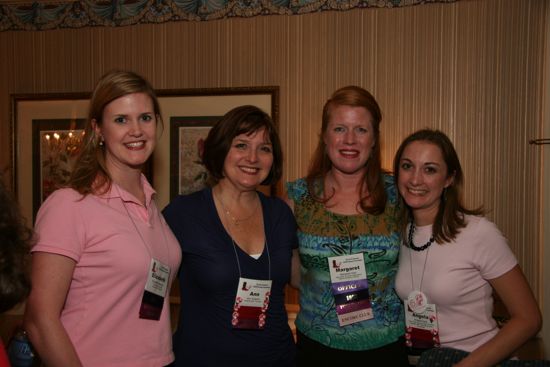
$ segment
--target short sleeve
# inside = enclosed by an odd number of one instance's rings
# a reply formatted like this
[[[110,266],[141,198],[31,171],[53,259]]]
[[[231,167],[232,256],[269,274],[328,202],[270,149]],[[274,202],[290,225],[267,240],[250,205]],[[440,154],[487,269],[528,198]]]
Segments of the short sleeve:
[[[85,204],[82,195],[71,189],[60,189],[51,194],[39,209],[37,216],[35,227],[35,231],[37,235],[37,242],[30,252],[44,252],[57,254],[66,256],[78,262],[85,248],[85,225],[82,219],[82,211]],[[87,213],[87,215],[93,215],[93,213]]]
[[[395,205],[397,202],[397,189],[395,184],[395,180],[393,175],[385,174],[383,175],[384,185],[385,191],[387,195],[387,199],[390,204]]]
[[[201,244],[208,238],[212,238],[216,239],[219,234],[220,227],[217,214],[214,205],[210,189],[207,188],[188,195],[179,195],[166,206],[162,212],[165,219],[173,233],[177,239],[183,252],[188,253],[201,253],[206,251],[206,247]]]
[[[182,198],[181,196],[177,196],[174,200],[167,205],[163,210],[162,213],[167,223],[172,231],[176,236],[179,240],[182,231],[179,225],[181,217],[181,212],[179,209]]]
[[[476,239],[478,244],[474,258],[475,265],[479,270],[482,277],[487,280],[494,279],[504,274],[517,265],[517,259],[509,247],[506,239],[495,224],[485,218],[480,218],[475,233]]]
[[[286,183],[286,187],[288,198],[295,202],[300,202],[302,197],[307,193],[307,184],[305,180],[303,179],[298,179],[298,180]]]
[[[291,242],[291,248],[294,249],[298,248],[297,230],[297,226],[295,218],[289,206],[282,200],[278,198],[272,198],[276,203],[278,208],[277,212],[279,213],[279,224],[276,230],[282,233],[288,233],[290,244]]]

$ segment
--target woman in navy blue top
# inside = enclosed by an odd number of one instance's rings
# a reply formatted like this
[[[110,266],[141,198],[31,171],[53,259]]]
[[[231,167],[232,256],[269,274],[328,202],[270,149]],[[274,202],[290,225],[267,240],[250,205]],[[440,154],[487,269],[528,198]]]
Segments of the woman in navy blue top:
[[[290,280],[292,259],[297,245],[295,220],[289,207],[280,199],[266,196],[257,191],[258,185],[275,183],[281,177],[282,157],[279,139],[270,117],[255,106],[242,106],[229,111],[211,130],[204,144],[203,161],[214,183],[212,187],[189,195],[177,197],[164,211],[164,216],[181,244],[183,256],[179,277],[181,296],[181,306],[178,327],[174,337],[175,366],[251,366],[294,366],[295,349],[284,305],[284,287]]]

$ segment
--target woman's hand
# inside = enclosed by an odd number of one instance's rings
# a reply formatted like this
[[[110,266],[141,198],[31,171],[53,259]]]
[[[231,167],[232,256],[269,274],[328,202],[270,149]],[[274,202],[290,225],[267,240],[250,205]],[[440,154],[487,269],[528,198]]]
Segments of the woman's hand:
[[[520,268],[517,264],[513,269],[501,276],[489,281],[492,286],[503,302],[510,315],[510,318],[499,331],[497,335],[486,343],[475,350],[467,357],[456,365],[456,367],[479,367],[492,366],[509,357],[520,347],[540,330],[542,322],[542,318],[538,305],[528,284]]]

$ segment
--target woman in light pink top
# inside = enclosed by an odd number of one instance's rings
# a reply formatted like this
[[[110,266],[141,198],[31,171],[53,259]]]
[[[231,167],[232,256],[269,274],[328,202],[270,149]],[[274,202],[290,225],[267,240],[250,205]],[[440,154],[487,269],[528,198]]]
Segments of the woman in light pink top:
[[[154,192],[141,171],[156,145],[160,108],[153,89],[145,79],[133,72],[111,71],[98,82],[92,96],[82,149],[67,187],[54,192],[41,207],[36,220],[37,243],[32,250],[32,288],[25,315],[25,326],[32,342],[46,366],[150,367],[167,365],[173,361],[168,293],[181,259],[180,246],[155,205]]]
[[[459,349],[471,353],[454,366],[465,367],[477,367],[492,366],[511,356],[516,349],[537,333],[541,326],[541,316],[537,303],[519,266],[505,239],[495,225],[482,216],[482,210],[467,210],[461,202],[463,175],[457,154],[450,140],[440,131],[425,129],[416,132],[406,138],[399,148],[394,161],[394,170],[402,207],[402,224],[404,239],[400,252],[399,269],[396,281],[396,290],[405,303],[407,318],[407,338],[410,346],[426,344],[431,341],[437,346]],[[500,330],[492,317],[493,301],[492,294],[494,288],[510,313],[510,319]],[[432,322],[437,319],[437,324],[422,323],[423,315]],[[426,329],[434,335],[426,339],[423,327],[427,325]]]

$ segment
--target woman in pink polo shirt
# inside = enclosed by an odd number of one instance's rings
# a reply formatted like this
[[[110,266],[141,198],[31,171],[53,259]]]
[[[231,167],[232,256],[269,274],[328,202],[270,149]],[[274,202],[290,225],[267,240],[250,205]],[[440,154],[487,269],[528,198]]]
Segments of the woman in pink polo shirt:
[[[151,155],[156,144],[158,123],[161,119],[159,104],[151,85],[140,76],[131,72],[111,71],[98,82],[92,95],[83,144],[67,188],[57,190],[47,199],[38,212],[35,229],[39,238],[32,250],[32,287],[25,316],[25,326],[32,342],[46,366],[133,366],[165,366],[173,361],[168,295],[170,286],[180,264],[181,254],[178,243],[157,208],[153,196],[155,192],[140,170]]]

